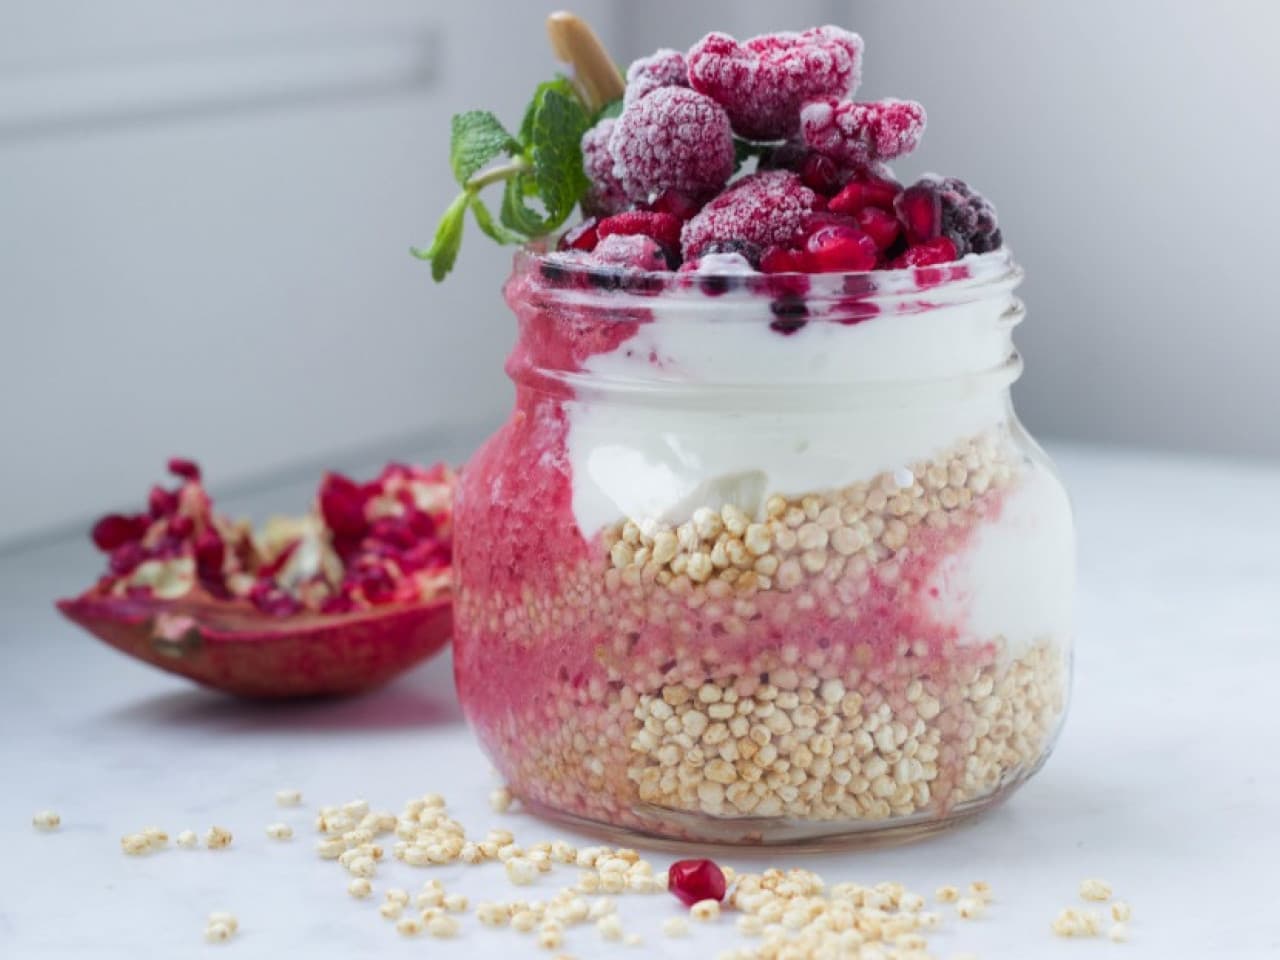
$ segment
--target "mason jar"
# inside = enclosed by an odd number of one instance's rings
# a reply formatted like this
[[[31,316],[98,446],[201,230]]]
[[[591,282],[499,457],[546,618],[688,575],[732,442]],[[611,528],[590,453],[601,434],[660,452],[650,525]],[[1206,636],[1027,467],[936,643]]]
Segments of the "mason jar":
[[[506,368],[517,388],[513,414],[465,466],[456,500],[455,670],[461,703],[480,741],[514,792],[534,809],[624,831],[703,842],[766,844],[928,833],[1002,800],[1046,760],[1068,699],[1074,580],[1074,533],[1067,497],[1045,454],[1026,433],[1012,409],[1009,389],[1023,368],[1010,336],[1025,311],[1013,292],[1023,275],[1005,249],[942,266],[858,274],[640,273],[593,268],[568,256],[520,251],[505,293],[520,329]]]

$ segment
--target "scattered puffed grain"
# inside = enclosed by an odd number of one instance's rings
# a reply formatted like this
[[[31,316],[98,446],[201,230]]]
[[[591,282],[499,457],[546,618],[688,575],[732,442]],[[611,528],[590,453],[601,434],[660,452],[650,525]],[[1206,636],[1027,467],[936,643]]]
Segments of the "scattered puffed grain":
[[[376,869],[375,861],[371,858],[366,856],[358,856],[350,862],[347,868],[350,873],[357,877],[372,877]]]
[[[410,898],[408,892],[401,888],[389,888],[385,894],[385,900],[393,903],[397,903],[403,906],[408,904]]]
[[[980,917],[985,911],[985,904],[981,899],[974,897],[966,897],[958,900],[956,908],[958,916],[964,919],[974,919]]]
[[[643,945],[643,940],[639,933],[630,932],[626,934],[623,941],[625,945],[633,947]]]
[[[940,903],[948,904],[956,902],[959,898],[959,891],[955,886],[945,885],[937,888],[934,895],[936,900]]]
[[[183,849],[193,849],[199,846],[199,840],[197,835],[194,831],[188,830],[184,830],[179,833],[176,838],[176,842],[177,846]]]
[[[669,937],[682,937],[687,935],[689,931],[689,924],[684,918],[676,916],[677,917],[670,917],[664,921],[662,928],[665,935]]]
[[[455,918],[447,915],[441,915],[433,918],[427,922],[426,929],[431,936],[438,938],[450,938],[456,936],[460,929],[460,924]]]
[[[289,788],[277,790],[275,794],[275,801],[278,806],[285,807],[295,807],[300,805],[302,801],[302,794],[300,790]]]
[[[602,938],[608,941],[619,941],[623,935],[623,929],[620,917],[615,912],[601,917],[596,921],[596,926]]]
[[[713,899],[707,899],[694,903],[690,908],[689,913],[692,918],[701,922],[712,922],[719,918],[721,911],[720,903]]]
[[[993,898],[992,888],[989,883],[982,881],[973,881],[969,887],[970,894],[986,902],[990,902]]]
[[[513,798],[510,790],[506,786],[502,786],[493,790],[489,795],[489,800],[490,806],[495,812],[504,813],[508,811],[512,806]]]
[[[388,920],[394,920],[400,918],[403,911],[403,905],[394,901],[386,901],[380,905],[379,910],[380,915]]]
[[[346,851],[345,843],[339,838],[333,837],[329,837],[318,842],[316,846],[317,853],[320,858],[330,860],[339,859]]]
[[[372,893],[373,889],[370,880],[364,877],[355,877],[349,883],[347,888],[350,895],[355,898],[362,899],[369,897]]]
[[[563,933],[557,925],[551,924],[543,926],[539,931],[537,940],[540,946],[546,949],[558,949],[563,943]]]
[[[396,923],[396,929],[399,934],[406,937],[415,937],[419,935],[423,932],[424,926],[422,921],[417,917],[410,916],[406,917],[401,917]]]
[[[237,932],[239,928],[238,919],[234,914],[226,911],[216,911],[209,914],[206,922],[210,925],[217,923],[227,926],[232,933]]]
[[[34,815],[32,822],[35,829],[45,832],[50,832],[58,829],[61,823],[61,819],[59,814],[51,810],[41,810]]]
[[[138,833],[132,833],[121,838],[121,844],[122,850],[126,855],[135,856],[143,855],[151,851],[151,847],[145,835]]]
[[[527,909],[522,909],[515,912],[511,918],[511,926],[516,930],[520,932],[528,932],[533,930],[537,924],[538,919],[535,913]]]
[[[229,846],[232,842],[233,837],[231,831],[223,827],[217,826],[213,826],[205,834],[205,844],[208,849],[223,849]]]
[[[1122,900],[1115,900],[1111,906],[1111,915],[1113,919],[1118,922],[1126,922],[1131,919],[1132,911],[1129,903]]]
[[[532,884],[537,880],[538,870],[535,864],[522,857],[512,857],[506,861],[505,867],[508,878],[513,884],[523,886]]]
[[[292,827],[287,824],[278,822],[269,825],[266,829],[266,833],[269,838],[281,841],[286,841],[292,839],[294,832]]]
[[[1109,930],[1108,936],[1111,941],[1118,943],[1126,942],[1128,939],[1128,926],[1123,922],[1115,922]]]
[[[1110,899],[1112,892],[1111,886],[1103,880],[1095,878],[1088,878],[1081,882],[1079,892],[1082,899],[1095,902],[1102,902]]]
[[[468,897],[457,893],[446,895],[443,899],[443,905],[444,909],[451,913],[456,913],[465,912],[468,907]]]
[[[220,923],[214,923],[208,925],[205,930],[204,936],[206,941],[210,943],[221,943],[229,941],[232,937],[233,931],[224,924]]]

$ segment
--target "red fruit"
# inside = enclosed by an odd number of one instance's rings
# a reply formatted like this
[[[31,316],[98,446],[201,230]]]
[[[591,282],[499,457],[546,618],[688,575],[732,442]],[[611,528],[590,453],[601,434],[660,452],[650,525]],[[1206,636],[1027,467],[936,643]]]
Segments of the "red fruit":
[[[668,189],[661,194],[648,206],[652,211],[673,214],[683,221],[691,218],[701,209],[702,205],[698,200],[677,190]]]
[[[929,186],[918,184],[904,190],[895,201],[895,208],[905,227],[908,242],[913,245],[920,244],[939,236],[942,223],[942,209],[939,194]]]
[[[808,272],[808,268],[805,255],[803,251],[774,246],[766,250],[761,258],[760,265],[761,272],[770,274],[779,273]]]
[[[170,473],[174,475],[188,480],[197,481],[201,480],[201,472],[199,466],[192,460],[179,457],[174,457],[169,459],[167,466]]]
[[[650,237],[666,247],[674,249],[679,247],[682,224],[680,218],[670,213],[635,210],[614,215],[598,222],[597,232],[600,239],[613,235],[642,235]]]
[[[829,202],[827,207],[832,211],[854,216],[866,207],[870,206],[889,211],[893,211],[895,199],[903,189],[894,181],[873,176],[850,180]]]
[[[596,217],[588,217],[576,226],[572,228],[562,235],[557,245],[558,250],[578,250],[586,252],[592,251],[598,242],[597,221]]]
[[[843,97],[849,95],[858,84],[863,43],[858,35],[831,25],[794,33],[787,32],[756,37],[741,43],[724,33],[710,33],[691,48],[687,56],[690,86],[716,100],[728,113],[736,133],[748,139],[766,141],[786,139],[799,128],[801,107],[806,101],[821,97]]]
[[[877,207],[864,207],[856,216],[857,223],[862,230],[872,238],[878,248],[882,251],[888,249],[897,239],[902,229],[901,224],[893,214]]]
[[[148,497],[148,505],[151,516],[157,518],[168,516],[176,512],[178,505],[178,495],[158,486],[153,486]]]
[[[368,529],[368,521],[365,515],[366,493],[360,486],[341,474],[326,473],[323,478],[318,498],[320,511],[326,525],[338,535],[360,536]]]
[[[704,900],[722,901],[725,895],[727,886],[724,874],[716,863],[708,859],[691,859],[675,862],[669,868],[667,874],[667,887],[679,900],[690,906]]]
[[[924,109],[919,103],[892,99],[868,103],[853,102],[839,98],[826,98],[806,103],[801,113],[801,133],[805,143],[813,149],[841,163],[855,165],[889,160],[909,154],[918,144],[925,130],[926,117]]]
[[[672,86],[689,87],[687,63],[683,54],[675,50],[664,48],[647,57],[633,61],[626,72],[626,84],[624,92],[624,104],[629,105],[657,89]]]
[[[682,234],[684,259],[696,259],[707,245],[715,241],[743,240],[762,248],[794,245],[803,234],[805,223],[814,206],[817,195],[802,183],[798,175],[787,170],[771,170],[750,175],[739,180],[710,202],[693,218],[685,224]]]
[[[958,258],[956,246],[949,237],[937,237],[912,246],[893,261],[892,267],[896,269],[908,267],[919,267],[951,262]]]
[[[616,124],[616,118],[604,118],[586,132],[579,143],[583,157],[583,169],[591,184],[587,196],[583,198],[582,205],[584,212],[592,215],[605,216],[626,208],[628,200],[620,182],[614,174],[614,160],[609,150],[609,142]]]
[[[608,148],[615,165],[613,169],[627,195],[636,201],[644,201],[668,189],[674,189],[696,196],[707,196],[720,190],[732,174],[735,166],[735,149],[728,117],[715,101],[690,89],[679,87],[661,87],[626,107],[612,129]]]
[[[840,188],[842,181],[841,170],[833,160],[816,152],[808,152],[802,161],[799,170],[802,182],[820,194],[831,195]]]
[[[197,475],[187,477],[180,496],[159,489],[149,498],[161,517],[118,515],[104,518],[94,528],[94,543],[110,550],[107,573],[81,596],[57,604],[66,617],[111,645],[152,665],[238,695],[274,697],[357,692],[378,685],[442,647],[451,628],[450,582],[452,473],[443,468],[435,470],[392,464],[372,483],[360,485],[335,473],[325,476],[313,518],[283,526],[256,542],[246,527],[215,516]],[[387,512],[377,520],[372,536],[363,510],[373,496]],[[347,535],[320,525],[331,519],[346,527]],[[270,563],[256,544],[272,543]],[[280,540],[295,528],[299,535],[281,547]],[[343,539],[348,555],[328,544]],[[136,577],[144,563],[149,575]]]
[[[602,266],[645,271],[660,271],[669,269],[670,265],[661,245],[654,239],[644,234],[615,234],[602,238],[593,252],[587,256],[587,262]]]
[[[854,227],[834,224],[829,224],[820,227],[806,238],[805,247],[809,269],[813,272],[858,272],[874,269],[879,255],[879,248],[869,235]]]
[[[100,551],[109,553],[123,545],[137,541],[145,534],[150,521],[146,515],[133,515],[109,514],[97,521],[91,532],[91,538]]]

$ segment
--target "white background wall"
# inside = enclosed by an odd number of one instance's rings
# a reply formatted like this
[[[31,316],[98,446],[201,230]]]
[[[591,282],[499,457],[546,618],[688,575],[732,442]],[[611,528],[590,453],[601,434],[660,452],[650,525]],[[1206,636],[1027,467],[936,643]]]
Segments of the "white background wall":
[[[171,451],[201,456],[216,488],[345,458],[354,449],[421,445],[441,430],[479,433],[503,415],[510,395],[500,364],[514,331],[498,292],[510,255],[470,235],[456,276],[439,288],[405,248],[425,239],[451,193],[446,154],[448,114],[472,106],[493,107],[514,125],[529,88],[552,69],[541,27],[549,5],[479,0],[461,6],[400,0],[225,0],[217,5],[159,0],[46,0],[6,8],[0,49],[0,543],[135,501]],[[995,198],[1012,245],[1027,269],[1030,318],[1019,338],[1029,365],[1017,396],[1024,417],[1039,434],[1280,457],[1280,389],[1271,368],[1280,352],[1280,319],[1270,285],[1280,220],[1278,81],[1271,40],[1280,32],[1280,7],[1262,0],[1039,4],[978,0],[899,3],[589,0],[574,7],[594,21],[623,62],[660,45],[685,46],[713,26],[741,34],[832,20],[861,31],[868,48],[863,95],[917,97],[930,109],[930,128],[918,158],[898,169],[906,176],[927,168],[963,176]]]

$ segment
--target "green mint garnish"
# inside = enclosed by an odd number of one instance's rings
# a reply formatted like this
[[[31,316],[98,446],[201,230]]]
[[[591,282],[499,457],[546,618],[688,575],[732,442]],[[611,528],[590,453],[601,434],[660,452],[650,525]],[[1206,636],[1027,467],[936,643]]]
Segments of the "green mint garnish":
[[[607,105],[593,119],[572,82],[562,76],[539,85],[526,109],[517,136],[512,136],[491,112],[471,111],[452,117],[450,159],[454,175],[462,190],[441,217],[431,247],[411,250],[416,257],[431,261],[433,279],[441,281],[452,270],[461,244],[466,211],[470,209],[481,231],[500,244],[521,244],[554,231],[564,223],[591,186],[582,168],[581,138],[588,128],[615,105]],[[496,222],[479,194],[487,185],[503,182],[504,191]]]

